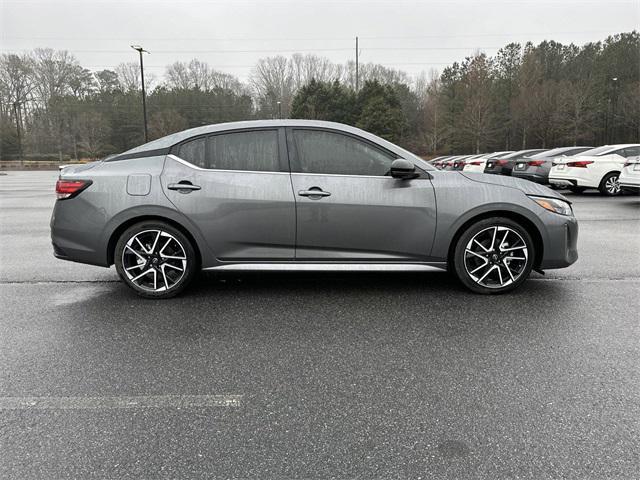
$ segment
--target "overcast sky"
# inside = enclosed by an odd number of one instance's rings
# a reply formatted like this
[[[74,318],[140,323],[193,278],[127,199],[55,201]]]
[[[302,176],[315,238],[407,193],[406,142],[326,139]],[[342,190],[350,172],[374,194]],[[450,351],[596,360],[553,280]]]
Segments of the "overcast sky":
[[[120,62],[138,60],[130,44],[140,44],[152,54],[145,59],[147,69],[159,77],[168,63],[196,57],[210,63],[213,67],[246,79],[257,58],[279,54],[288,55],[294,52],[313,53],[341,63],[354,57],[354,36],[360,36],[361,62],[374,62],[405,70],[412,75],[435,68],[441,70],[443,66],[480,50],[490,55],[507,42],[531,40],[536,43],[548,39],[579,44],[603,39],[610,34],[640,29],[640,0],[522,0],[471,1],[309,0],[226,0],[110,0],[0,0],[1,8],[0,26],[2,52],[18,51],[42,47],[70,50],[82,65],[93,70],[113,68]]]

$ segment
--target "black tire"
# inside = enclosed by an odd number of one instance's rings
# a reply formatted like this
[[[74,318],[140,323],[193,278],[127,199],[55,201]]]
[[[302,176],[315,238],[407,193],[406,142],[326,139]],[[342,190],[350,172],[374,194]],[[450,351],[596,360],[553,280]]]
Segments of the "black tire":
[[[571,186],[569,189],[572,193],[577,194],[582,194],[586,189],[586,187]]]
[[[147,298],[161,299],[173,297],[183,291],[193,279],[199,269],[198,260],[194,247],[190,241],[181,231],[162,221],[146,221],[131,226],[121,235],[116,244],[114,255],[114,261],[118,274],[123,282],[140,296]],[[134,281],[136,277],[145,271],[151,272]],[[149,251],[143,249],[146,239],[150,239],[146,246]],[[133,273],[128,273],[127,268]]]
[[[610,172],[603,178],[598,189],[602,195],[609,196],[617,196],[621,194],[621,189],[618,182],[619,176],[619,172]]]
[[[528,277],[532,269],[535,256],[534,244],[528,231],[518,223],[510,219],[502,217],[491,217],[477,222],[468,227],[458,238],[453,254],[452,262],[454,272],[463,285],[473,292],[484,294],[500,294],[513,290],[522,284]],[[486,269],[480,271],[478,275],[484,274],[490,268],[500,267],[488,274],[481,284],[478,280],[478,276],[474,279],[470,272],[474,271],[476,265],[470,266],[468,265],[476,260],[480,266],[484,260],[477,260],[474,255],[467,254],[467,247],[471,244],[474,248],[476,243],[471,243],[475,237],[482,246],[480,251],[484,255],[484,249],[488,247],[491,253],[486,253]],[[505,238],[505,247],[514,249],[522,244],[526,248],[507,252],[501,250],[503,233],[508,230],[516,234],[509,233]],[[493,235],[494,226],[496,234],[493,252],[489,243],[483,244],[483,235]],[[513,273],[513,278],[506,277],[510,269]],[[506,278],[505,285],[500,284],[502,278]],[[496,285],[486,285],[492,282],[494,277]],[[515,267],[512,271],[507,265],[512,265]],[[492,258],[495,252],[498,258]],[[517,258],[525,258],[525,260],[517,260]],[[522,255],[522,257],[515,257],[515,255]]]

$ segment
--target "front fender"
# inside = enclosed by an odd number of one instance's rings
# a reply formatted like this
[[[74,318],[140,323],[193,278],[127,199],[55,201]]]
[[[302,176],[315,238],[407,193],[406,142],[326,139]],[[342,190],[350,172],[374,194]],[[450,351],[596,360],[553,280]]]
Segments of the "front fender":
[[[548,212],[531,200],[523,191],[511,186],[486,183],[471,180],[462,175],[453,175],[444,173],[433,179],[437,202],[437,222],[436,233],[432,250],[430,256],[441,261],[447,261],[450,247],[458,232],[467,224],[475,219],[501,215],[513,218],[522,218],[536,229],[544,247],[548,242],[548,233],[543,218]]]

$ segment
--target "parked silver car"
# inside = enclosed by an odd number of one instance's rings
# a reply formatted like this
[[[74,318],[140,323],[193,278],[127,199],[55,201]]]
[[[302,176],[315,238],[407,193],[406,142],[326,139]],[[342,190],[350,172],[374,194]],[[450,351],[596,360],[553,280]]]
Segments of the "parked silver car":
[[[64,168],[56,186],[58,197],[50,224],[54,253],[59,258],[108,267],[114,263],[122,281],[142,296],[159,298],[175,295],[186,287],[198,270],[450,270],[471,290],[481,293],[498,293],[514,289],[528,277],[530,271],[565,267],[576,261],[577,224],[569,202],[554,191],[531,182],[508,177],[437,170],[412,153],[367,132],[344,125],[322,121],[278,120],[230,123],[200,127],[169,135],[100,162]]]
[[[517,160],[512,171],[512,176],[525,179],[543,184],[549,184],[548,179],[552,164],[555,159],[561,157],[569,157],[580,154],[594,147],[588,146],[574,146],[572,147],[561,147],[552,149]]]

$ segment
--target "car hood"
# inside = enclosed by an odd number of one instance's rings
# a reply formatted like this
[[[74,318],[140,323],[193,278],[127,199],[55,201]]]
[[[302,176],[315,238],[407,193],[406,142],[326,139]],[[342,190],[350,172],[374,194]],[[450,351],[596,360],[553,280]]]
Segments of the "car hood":
[[[507,176],[503,176],[479,173],[457,172],[469,180],[482,183],[497,185],[513,188],[520,190],[527,195],[535,195],[560,199],[571,203],[567,198],[553,190],[545,186],[523,179]]]

